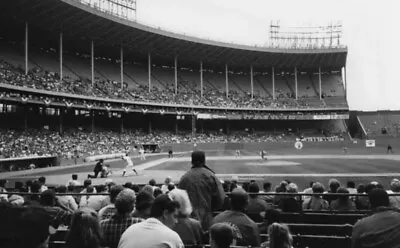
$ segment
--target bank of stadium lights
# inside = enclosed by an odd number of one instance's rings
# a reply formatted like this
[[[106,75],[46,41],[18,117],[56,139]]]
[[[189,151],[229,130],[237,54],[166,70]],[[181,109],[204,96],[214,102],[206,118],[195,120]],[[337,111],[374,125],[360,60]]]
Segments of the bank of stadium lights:
[[[301,49],[324,48],[337,48],[342,46],[341,42],[342,34],[342,24],[339,22],[335,23],[331,23],[325,26],[314,26],[292,27],[281,26],[279,21],[271,21],[270,28],[270,43],[266,45],[278,48],[297,48]]]
[[[75,0],[88,5],[103,12],[125,19],[133,21],[136,21],[137,17],[137,11],[136,0]]]

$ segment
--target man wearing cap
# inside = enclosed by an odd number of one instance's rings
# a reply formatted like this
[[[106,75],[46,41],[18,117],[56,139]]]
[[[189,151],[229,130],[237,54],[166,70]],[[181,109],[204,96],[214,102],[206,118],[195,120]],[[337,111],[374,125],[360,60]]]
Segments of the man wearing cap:
[[[211,224],[212,218],[212,211],[215,210],[220,209],[223,203],[225,196],[225,194],[221,183],[212,170],[205,165],[205,153],[202,151],[194,151],[192,154],[192,168],[181,177],[178,188],[186,190],[188,194],[193,207],[193,217],[201,221],[202,228],[207,231]]]
[[[178,202],[172,200],[168,195],[160,195],[155,199],[151,209],[150,218],[140,223],[131,226],[123,233],[119,242],[118,248],[147,248],[160,247],[179,248],[183,248],[184,245],[180,237],[176,232],[172,230],[173,226],[177,223],[178,210],[180,207]]]
[[[132,217],[131,214],[133,210],[135,202],[135,192],[130,189],[123,189],[117,196],[115,200],[115,207],[117,211],[111,218],[103,220],[100,223],[101,228],[103,235],[103,247],[116,248],[123,233],[127,228],[134,224],[141,222],[144,219]]]
[[[376,188],[369,191],[368,196],[373,214],[360,220],[354,225],[352,235],[352,248],[358,248],[365,247],[376,248],[380,247],[389,248],[399,247],[400,241],[400,212],[389,207],[389,198],[387,193],[382,189]]]
[[[238,246],[247,246],[260,247],[260,233],[257,224],[246,215],[245,212],[249,201],[247,192],[243,189],[237,188],[232,191],[231,196],[231,210],[227,210],[219,214],[213,219],[212,224],[219,223],[228,223],[232,226],[235,231]]]

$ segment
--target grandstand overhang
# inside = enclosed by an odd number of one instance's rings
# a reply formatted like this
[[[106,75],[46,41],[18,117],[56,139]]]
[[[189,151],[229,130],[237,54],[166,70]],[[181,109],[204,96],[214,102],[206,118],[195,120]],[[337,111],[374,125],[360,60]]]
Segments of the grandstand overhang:
[[[90,54],[90,41],[94,41],[96,56],[118,58],[121,46],[124,46],[124,59],[133,61],[146,62],[149,52],[152,57],[152,62],[160,64],[172,64],[177,55],[181,67],[199,67],[199,61],[203,61],[205,67],[217,68],[229,63],[229,68],[235,70],[248,70],[251,64],[255,70],[263,71],[272,67],[286,69],[298,68],[308,70],[319,68],[336,70],[346,66],[347,48],[292,49],[284,49],[250,46],[225,43],[181,35],[150,27],[109,14],[103,12],[82,3],[78,0],[5,0],[0,9],[0,33],[2,37],[23,42],[24,38],[25,23],[29,23],[29,43],[46,44],[47,46],[57,48],[59,40],[59,33],[63,33],[63,41],[66,51]]]

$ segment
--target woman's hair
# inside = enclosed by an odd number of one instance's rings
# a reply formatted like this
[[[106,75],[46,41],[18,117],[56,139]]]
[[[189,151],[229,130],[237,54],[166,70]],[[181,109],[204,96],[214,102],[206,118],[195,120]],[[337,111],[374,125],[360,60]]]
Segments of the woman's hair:
[[[269,228],[268,230],[269,238],[269,247],[272,248],[288,248],[292,247],[292,237],[287,226],[282,224],[277,223],[273,223]]]
[[[101,245],[101,232],[98,215],[94,210],[87,208],[83,208],[76,211],[73,215],[69,233],[66,240],[67,243],[67,247],[72,248],[99,248]]]
[[[340,187],[339,189],[338,187],[337,193],[339,193],[344,194],[339,196],[338,197],[339,201],[344,203],[348,201],[349,199],[349,195],[348,197],[349,191],[345,188]]]
[[[179,212],[180,214],[189,217],[192,212],[192,206],[187,192],[188,191],[176,188],[175,189],[169,192],[168,194],[172,199],[173,200],[179,203],[180,207]]]

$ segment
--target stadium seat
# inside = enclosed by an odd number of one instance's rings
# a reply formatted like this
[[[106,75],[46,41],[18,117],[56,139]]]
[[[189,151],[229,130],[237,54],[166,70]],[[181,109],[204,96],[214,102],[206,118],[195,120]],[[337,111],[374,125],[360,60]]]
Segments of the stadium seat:
[[[311,235],[332,236],[341,236],[345,237],[347,236],[351,236],[352,232],[352,228],[353,226],[348,224],[340,225],[318,224],[305,224],[287,223],[288,226],[290,230],[293,235]]]
[[[342,237],[324,236],[302,235],[297,235],[293,236],[293,247],[300,248],[306,248],[304,247],[313,248],[322,248],[320,247],[329,248],[350,248],[351,246],[351,237]]]
[[[280,221],[284,223],[294,223],[317,224],[347,224],[354,225],[358,220],[363,218],[366,214],[344,214],[322,213],[304,213],[300,214],[296,213],[282,213],[280,216]]]

